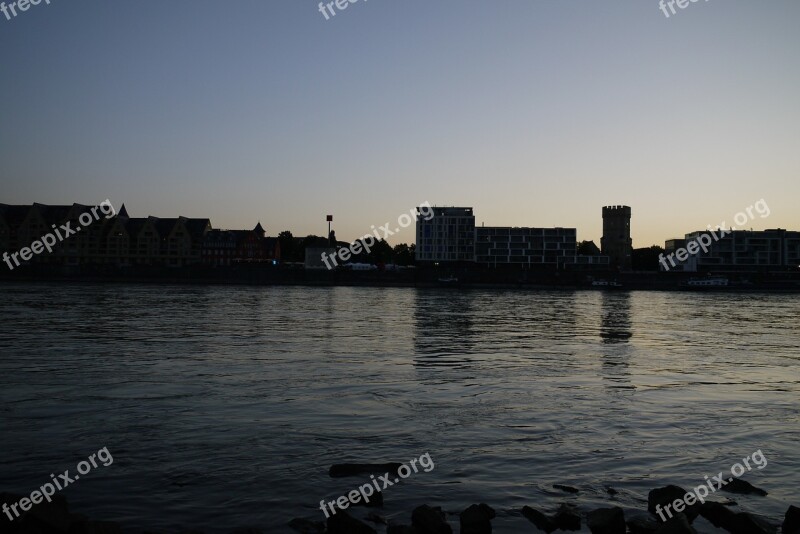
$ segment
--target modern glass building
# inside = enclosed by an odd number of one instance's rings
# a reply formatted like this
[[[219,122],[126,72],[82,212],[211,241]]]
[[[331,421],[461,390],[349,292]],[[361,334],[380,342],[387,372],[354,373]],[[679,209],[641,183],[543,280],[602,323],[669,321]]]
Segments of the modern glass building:
[[[577,233],[575,228],[538,228],[516,227],[477,227],[475,231],[475,262],[489,266],[507,264],[538,266],[548,265],[554,267],[575,263],[577,248]]]
[[[416,261],[421,262],[472,262],[474,257],[475,219],[472,207],[428,207],[418,209],[419,214],[416,227]]]
[[[694,232],[685,235],[685,246],[706,234],[712,242],[707,252],[700,250],[679,264],[683,271],[690,272],[733,271],[783,271],[797,268],[800,264],[800,232],[781,229],[771,229],[762,231],[734,231],[722,237],[717,242],[709,231]]]

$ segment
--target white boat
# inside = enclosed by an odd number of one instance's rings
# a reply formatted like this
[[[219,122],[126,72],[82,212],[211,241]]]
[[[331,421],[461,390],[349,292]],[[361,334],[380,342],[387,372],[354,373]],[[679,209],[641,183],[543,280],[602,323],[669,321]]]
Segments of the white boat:
[[[377,270],[377,266],[371,264],[361,263],[350,263],[343,266],[344,269],[355,271],[372,271]]]
[[[601,288],[622,288],[623,286],[622,284],[616,281],[611,282],[604,280],[596,280],[591,283],[592,287]]]
[[[725,287],[729,286],[729,279],[725,277],[718,277],[711,277],[700,279],[690,279],[687,284],[688,287]]]

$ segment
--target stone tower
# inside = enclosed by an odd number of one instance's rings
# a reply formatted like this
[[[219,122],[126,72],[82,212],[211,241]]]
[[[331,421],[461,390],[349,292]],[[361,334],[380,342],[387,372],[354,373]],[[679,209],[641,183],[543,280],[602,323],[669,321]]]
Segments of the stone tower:
[[[602,254],[609,256],[611,260],[611,264],[623,270],[630,270],[632,260],[632,244],[630,223],[631,219],[631,208],[627,206],[607,206],[602,209],[603,219],[603,236],[601,242]]]

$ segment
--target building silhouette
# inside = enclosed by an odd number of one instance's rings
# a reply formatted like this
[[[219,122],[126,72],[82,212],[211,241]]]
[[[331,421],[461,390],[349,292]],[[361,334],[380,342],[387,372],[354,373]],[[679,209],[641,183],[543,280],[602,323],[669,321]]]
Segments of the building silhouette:
[[[143,265],[158,265],[178,267],[200,262],[202,238],[211,227],[209,220],[180,217],[167,219],[155,217],[130,218],[124,205],[115,216],[101,217],[90,224],[82,227],[80,232],[58,241],[54,247],[52,253],[34,255],[26,264],[52,265],[70,267],[85,265],[110,265],[114,266]],[[0,204],[0,251],[15,252],[31,244],[61,225],[69,224],[74,228],[79,227],[79,218],[96,210],[96,206],[83,204],[61,205],[48,205],[36,203],[30,205],[12,205]]]
[[[713,234],[706,230],[686,234],[684,239],[674,239],[666,241],[665,253],[668,269],[662,263],[659,268],[663,271],[704,272],[777,272],[797,269],[800,264],[800,232],[781,229],[769,229],[762,231],[737,230],[723,235],[718,231]],[[703,240],[711,244],[705,246],[705,250],[697,245],[702,236],[708,236]],[[685,251],[691,243],[696,250],[693,254]]]
[[[478,227],[475,231],[475,262],[489,266],[505,264],[513,264],[530,267],[547,266],[554,268],[562,268],[566,265],[575,263],[577,249],[576,228],[538,228],[516,227]]]
[[[432,263],[469,263],[488,268],[560,270],[588,270],[608,268],[609,258],[605,255],[589,255],[577,254],[577,230],[573,228],[495,227],[487,226],[476,227],[473,207],[434,207],[417,210],[421,213],[434,213],[429,219],[417,217],[416,259],[419,264]]]
[[[418,214],[416,228],[416,261],[421,262],[474,262],[475,226],[475,219],[472,207],[434,207],[430,208],[418,208]],[[434,215],[426,219],[423,215],[430,213]]]
[[[163,218],[150,216],[145,218],[130,218],[124,204],[118,215],[107,221],[105,231],[100,230],[98,234],[100,238],[96,244],[96,248],[88,254],[79,254],[75,259],[75,265],[100,264],[108,264],[119,267],[142,265],[174,267],[182,267],[200,262],[204,236],[212,228],[209,219],[204,218],[200,219],[183,217],[171,218]]]
[[[180,217],[170,218],[152,217],[132,218],[123,204],[116,215],[100,218],[81,228],[80,232],[57,242],[51,253],[35,255],[23,265],[48,265],[58,267],[98,266],[119,267],[147,266],[173,268],[201,264],[212,266],[223,266],[241,262],[274,262],[280,260],[280,247],[278,239],[266,237],[260,222],[253,230],[213,230],[209,219]],[[0,252],[13,253],[31,244],[61,225],[69,223],[74,228],[78,226],[81,215],[90,213],[97,206],[83,204],[61,205],[47,205],[36,203],[30,205],[14,205],[0,204]]]
[[[207,265],[214,266],[228,266],[239,263],[253,263],[276,262],[281,259],[280,243],[277,238],[265,237],[265,230],[260,223],[252,230],[226,230],[212,229],[205,234],[202,243],[202,262]]]
[[[601,240],[602,254],[610,257],[612,265],[623,270],[630,270],[632,262],[632,244],[630,223],[631,219],[631,208],[627,206],[607,206],[602,208],[603,222],[603,236]]]

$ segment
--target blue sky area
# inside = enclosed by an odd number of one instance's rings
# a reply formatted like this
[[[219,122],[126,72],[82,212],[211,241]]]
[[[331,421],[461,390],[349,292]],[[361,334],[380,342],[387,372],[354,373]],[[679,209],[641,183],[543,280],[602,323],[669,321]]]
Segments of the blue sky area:
[[[474,206],[478,224],[578,227],[578,238],[600,240],[602,205],[632,205],[634,246],[648,246],[726,220],[763,197],[770,205],[771,217],[752,221],[752,228],[800,228],[796,203],[800,195],[800,1],[711,0],[692,3],[667,19],[656,0],[435,0],[360,0],[327,21],[315,2],[303,0],[162,1],[50,0],[8,19],[0,14],[0,203],[90,203],[109,198],[116,207],[125,202],[131,215],[209,217],[217,228],[251,228],[260,220],[271,236],[287,228],[297,235],[326,233],[325,214],[334,213],[338,239],[352,239],[422,203]],[[414,241],[413,228],[394,236],[393,243]]]

